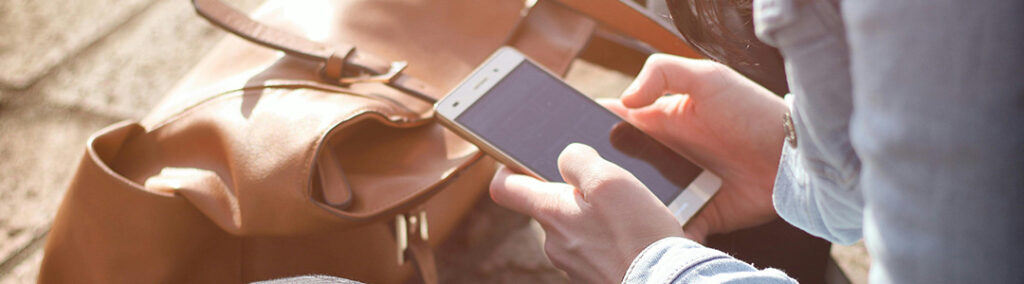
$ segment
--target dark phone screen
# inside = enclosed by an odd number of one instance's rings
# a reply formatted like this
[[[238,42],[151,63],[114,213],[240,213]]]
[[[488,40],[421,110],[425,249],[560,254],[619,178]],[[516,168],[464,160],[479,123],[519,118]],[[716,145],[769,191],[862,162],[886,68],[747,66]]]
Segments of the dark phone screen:
[[[586,144],[596,149],[602,157],[630,171],[652,191],[666,206],[691,182],[701,173],[701,169],[582,94],[528,61],[523,61],[504,78],[456,118],[457,122],[549,181],[564,182],[557,168],[557,157],[566,146],[575,142]]]

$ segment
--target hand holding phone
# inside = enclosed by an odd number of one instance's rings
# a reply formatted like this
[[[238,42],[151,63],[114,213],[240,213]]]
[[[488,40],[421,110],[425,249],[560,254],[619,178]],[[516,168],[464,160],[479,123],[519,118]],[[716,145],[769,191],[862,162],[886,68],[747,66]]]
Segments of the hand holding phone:
[[[675,152],[684,152],[719,173],[726,181],[714,199],[686,225],[686,236],[700,242],[709,233],[724,232],[759,224],[776,217],[771,198],[771,187],[778,164],[783,133],[778,121],[787,108],[778,97],[732,70],[714,62],[657,54],[650,57],[633,85],[623,95],[622,100],[602,101],[603,106],[638,128],[650,133]],[[641,181],[621,167],[602,158],[607,150],[572,151],[575,146],[564,149],[554,173],[600,178],[587,181],[568,179],[569,184],[546,182],[505,169],[498,172],[491,186],[491,195],[499,204],[536,217],[547,233],[545,249],[553,263],[579,282],[618,282],[638,251],[635,247],[644,247],[660,237],[682,234],[663,207]],[[519,167],[524,164],[495,150],[493,145],[481,141],[481,136],[454,124],[459,117],[443,111],[444,105],[437,104],[438,117],[456,131],[510,166]],[[502,90],[493,79],[471,81],[475,75],[462,84],[477,83],[474,101],[492,89]],[[632,143],[609,143],[608,148],[615,148],[634,156],[645,151],[622,146]],[[552,76],[555,83],[516,79],[517,84],[552,86],[562,83]],[[550,104],[542,97],[526,100],[521,98],[517,104]],[[521,123],[527,129],[550,129],[552,125]],[[628,129],[616,129],[611,122],[607,139]],[[514,58],[503,64],[516,67],[526,59]],[[505,79],[511,70],[490,70]],[[590,192],[591,200],[583,200],[577,190]],[[537,136],[520,135],[506,141]],[[662,162],[656,162],[650,168],[663,168]],[[488,62],[507,56],[495,55]],[[582,118],[575,121],[591,121],[595,119]],[[536,177],[537,173],[519,169]],[[667,93],[688,94],[663,96]],[[521,95],[535,92],[515,92]]]
[[[623,94],[620,100],[601,100],[602,105],[634,125],[662,141],[669,147],[681,153],[720,175],[724,183],[715,196],[684,228],[688,238],[701,241],[708,235],[728,232],[757,225],[778,218],[772,199],[772,189],[778,169],[784,134],[780,120],[788,109],[784,101],[776,95],[728,67],[712,61],[687,58],[663,54],[651,55],[634,82]]]
[[[582,143],[594,148],[601,156],[631,173],[657,197],[683,223],[693,216],[717,190],[721,182],[715,175],[700,168],[672,150],[572,88],[513,49],[502,48],[448,95],[435,105],[439,119],[451,129],[469,140],[514,170],[548,181],[564,182],[557,164],[558,154],[570,143]]]
[[[545,231],[546,237],[544,249],[554,264],[568,273],[574,282],[589,283],[613,283],[621,281],[630,263],[636,255],[650,244],[666,237],[680,237],[684,234],[678,222],[661,202],[634,176],[620,167],[604,159],[592,148],[582,144],[571,144],[556,158],[567,183],[544,182],[529,176],[514,173],[506,168],[500,169],[492,182],[490,193],[497,204],[535,218]]]

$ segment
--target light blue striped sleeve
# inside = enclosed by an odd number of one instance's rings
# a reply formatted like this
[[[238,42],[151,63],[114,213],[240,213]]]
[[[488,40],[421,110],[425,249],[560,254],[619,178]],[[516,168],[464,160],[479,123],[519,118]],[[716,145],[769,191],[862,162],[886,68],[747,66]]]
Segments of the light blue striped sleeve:
[[[773,201],[778,214],[789,223],[813,235],[838,243],[849,244],[861,239],[863,235],[864,197],[860,185],[861,162],[850,141],[850,119],[853,114],[849,53],[838,1],[756,0],[754,4],[754,23],[758,37],[768,44],[778,47],[784,58],[787,77],[792,95],[787,95],[787,102],[790,106],[792,120],[797,139],[795,144],[785,143],[774,186]]]
[[[801,147],[792,147],[788,141],[784,143],[781,159],[774,186],[773,197],[774,207],[779,215],[789,223],[811,234],[836,243],[849,244],[862,239],[863,198],[859,189],[859,165],[836,167],[822,162],[826,158],[820,157],[823,151],[809,142],[808,136],[800,137],[801,130],[807,130],[800,120],[806,119],[793,104],[793,95],[786,95],[786,101],[790,106],[798,136],[797,142]]]

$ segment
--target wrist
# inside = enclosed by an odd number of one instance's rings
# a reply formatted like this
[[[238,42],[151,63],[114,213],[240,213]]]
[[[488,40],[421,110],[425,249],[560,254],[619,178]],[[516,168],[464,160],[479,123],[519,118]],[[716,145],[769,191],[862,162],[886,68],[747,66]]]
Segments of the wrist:
[[[782,156],[783,147],[788,147],[790,132],[787,128],[792,127],[791,122],[787,127],[787,121],[791,121],[790,115],[790,111],[792,104],[792,95],[787,95],[785,99],[774,97],[769,113],[760,117],[763,119],[762,129],[768,133],[763,133],[760,138],[763,144],[760,149],[763,154],[759,162],[758,173],[758,183],[767,189],[770,193],[774,183],[779,167]],[[794,141],[797,139],[793,136]]]
[[[798,138],[796,132],[796,128],[793,120],[792,111],[794,104],[795,96],[792,94],[787,94],[783,97],[786,108],[779,123],[783,131],[783,137],[781,145],[778,145],[775,150],[776,154],[774,161],[774,167],[771,172],[772,172],[770,182],[771,183],[767,185],[769,194],[774,194],[774,184],[777,177],[779,167],[781,166],[782,160],[782,152],[787,148],[795,149],[798,145]]]

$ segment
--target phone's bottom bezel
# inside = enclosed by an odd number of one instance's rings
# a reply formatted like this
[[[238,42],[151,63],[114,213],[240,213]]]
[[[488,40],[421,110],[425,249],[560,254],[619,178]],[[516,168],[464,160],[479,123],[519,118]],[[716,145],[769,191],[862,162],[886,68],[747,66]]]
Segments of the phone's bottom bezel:
[[[718,191],[722,183],[721,178],[709,171],[703,170],[673,201],[669,203],[668,208],[674,215],[681,225],[685,225]]]

